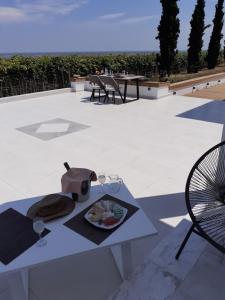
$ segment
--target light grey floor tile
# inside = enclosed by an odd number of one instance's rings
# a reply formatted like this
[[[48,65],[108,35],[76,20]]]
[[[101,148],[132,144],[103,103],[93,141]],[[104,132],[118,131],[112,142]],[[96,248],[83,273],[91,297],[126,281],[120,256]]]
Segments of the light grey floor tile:
[[[1,292],[0,293],[0,300],[11,300],[11,296],[10,291],[11,290],[7,289]]]
[[[87,300],[92,299],[105,300],[121,282],[118,271],[115,265],[111,254],[109,251],[101,250],[101,251],[84,254],[76,257],[71,257],[53,262],[39,268],[33,269],[30,274],[31,282],[31,289],[39,299],[44,300],[54,299],[55,300],[75,300],[73,299],[82,300]]]
[[[1,170],[0,175],[1,203],[21,198],[50,193],[59,192],[61,188],[61,177],[65,171],[63,164],[66,160],[74,167],[85,167],[100,171],[119,174],[135,197],[141,198],[140,202],[143,208],[158,230],[160,234],[151,238],[144,239],[133,243],[134,265],[139,266],[154,248],[175,229],[180,220],[187,214],[183,193],[187,176],[194,162],[207,150],[221,140],[223,125],[216,122],[215,115],[221,111],[222,104],[201,106],[212,101],[180,96],[172,96],[154,101],[142,99],[125,105],[96,105],[88,101],[83,103],[82,99],[91,96],[87,91],[83,93],[66,93],[1,104],[0,109],[0,160]],[[31,294],[34,300],[99,300],[104,299],[120,285],[121,279],[110,254],[104,251],[100,253],[90,253],[78,258],[70,258],[31,270]],[[58,121],[59,127],[44,127],[37,135],[44,135],[48,141],[31,136],[34,132],[37,124],[52,124],[56,126]],[[71,131],[65,125],[69,121],[77,126],[81,124],[89,127],[85,130],[76,130],[74,134],[64,134],[64,130]],[[29,134],[25,134],[15,128],[24,128],[33,124],[35,128],[27,128]],[[208,275],[207,280],[216,275],[213,265]],[[213,254],[207,251],[205,256],[210,257],[213,263]],[[199,289],[196,293],[200,298],[202,292],[204,297],[203,289]],[[59,136],[51,139],[54,130],[59,131],[54,137]],[[215,262],[219,262],[220,258],[215,255]],[[200,273],[207,270],[199,268]],[[175,287],[169,280],[169,286]],[[210,287],[208,287],[208,295],[210,295]],[[49,129],[50,133],[42,132]],[[213,112],[209,108],[213,106]],[[180,295],[184,294],[181,290]]]
[[[224,285],[225,269],[223,264],[215,258],[216,254],[213,248],[213,254],[207,250],[202,253],[198,261],[193,269],[189,273],[185,280],[177,290],[171,300],[197,300],[201,299],[208,300],[216,299],[217,300],[222,300],[225,298]],[[222,254],[217,252],[219,258]]]

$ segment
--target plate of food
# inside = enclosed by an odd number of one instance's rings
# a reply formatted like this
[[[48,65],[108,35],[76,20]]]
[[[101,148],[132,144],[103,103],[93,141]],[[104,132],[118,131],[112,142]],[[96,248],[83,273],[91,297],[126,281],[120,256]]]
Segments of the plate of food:
[[[121,224],[124,220],[127,214],[128,210],[115,202],[110,200],[101,200],[92,205],[92,206],[83,217],[90,223],[95,226],[99,228],[106,229],[112,229]]]

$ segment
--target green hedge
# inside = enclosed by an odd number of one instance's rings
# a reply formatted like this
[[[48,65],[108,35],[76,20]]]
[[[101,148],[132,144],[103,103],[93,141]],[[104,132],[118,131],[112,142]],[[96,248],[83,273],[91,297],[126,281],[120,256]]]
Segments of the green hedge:
[[[107,67],[114,72],[120,72],[124,70],[131,73],[144,75],[149,78],[158,78],[158,72],[156,60],[156,53],[151,53],[149,54],[126,54],[98,55],[86,56],[77,55],[54,57],[48,56],[32,57],[15,56],[9,59],[0,59],[0,97],[48,90],[60,88],[69,87],[70,83],[70,79],[73,74],[78,74],[84,76],[97,71],[95,70],[101,70]],[[173,73],[185,72],[187,67],[187,52],[178,52],[173,69]],[[205,67],[205,53],[203,53],[202,60],[202,67]]]
[[[120,72],[124,70],[128,71],[130,73],[141,74],[151,77],[153,72],[156,73],[155,60],[156,55],[153,52],[152,54],[140,55],[115,55],[93,56],[79,56],[79,55],[55,57],[48,56],[38,57],[29,57],[15,56],[9,59],[0,59],[0,97],[25,93],[41,91],[59,88],[69,87],[70,83],[70,79],[73,74],[78,74],[84,76],[102,69],[106,67],[115,72]]]

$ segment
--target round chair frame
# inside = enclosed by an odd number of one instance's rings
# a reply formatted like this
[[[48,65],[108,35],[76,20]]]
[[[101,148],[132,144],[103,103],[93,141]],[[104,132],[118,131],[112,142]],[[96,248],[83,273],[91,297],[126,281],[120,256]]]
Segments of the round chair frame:
[[[185,193],[185,198],[187,209],[193,223],[180,247],[176,255],[176,259],[178,259],[189,238],[193,232],[199,235],[205,239],[211,244],[219,250],[225,253],[225,140],[210,149],[199,158],[190,171],[186,184]]]

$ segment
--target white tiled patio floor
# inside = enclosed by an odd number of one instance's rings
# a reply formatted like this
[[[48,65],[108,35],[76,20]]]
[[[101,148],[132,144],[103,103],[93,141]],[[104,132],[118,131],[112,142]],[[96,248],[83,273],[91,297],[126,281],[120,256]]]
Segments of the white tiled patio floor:
[[[159,231],[158,236],[134,243],[133,248],[135,265],[140,264],[144,258],[166,234],[176,226],[186,213],[183,197],[184,188],[187,176],[193,164],[202,153],[221,140],[223,124],[205,121],[212,120],[225,108],[225,102],[217,102],[216,107],[210,108],[211,101],[180,96],[171,96],[158,100],[141,100],[121,105],[99,105],[86,100],[90,93],[67,93],[17,101],[0,104],[0,203],[12,200],[55,192],[59,192],[61,188],[60,178],[64,171],[63,162],[68,161],[71,166],[84,167],[108,173],[117,173],[122,176],[129,189],[139,201]],[[63,260],[35,269],[31,271],[31,300],[50,300],[95,299],[100,300],[104,299],[119,285],[121,281],[110,254],[106,251],[99,252]],[[51,121],[58,118],[88,126],[84,130],[77,131],[48,140],[43,140],[15,129],[39,123]],[[200,112],[203,105],[210,105],[207,114],[205,108]],[[0,300],[6,300],[6,296],[0,294]],[[178,117],[181,113],[185,117]],[[183,114],[191,110],[191,113]]]

